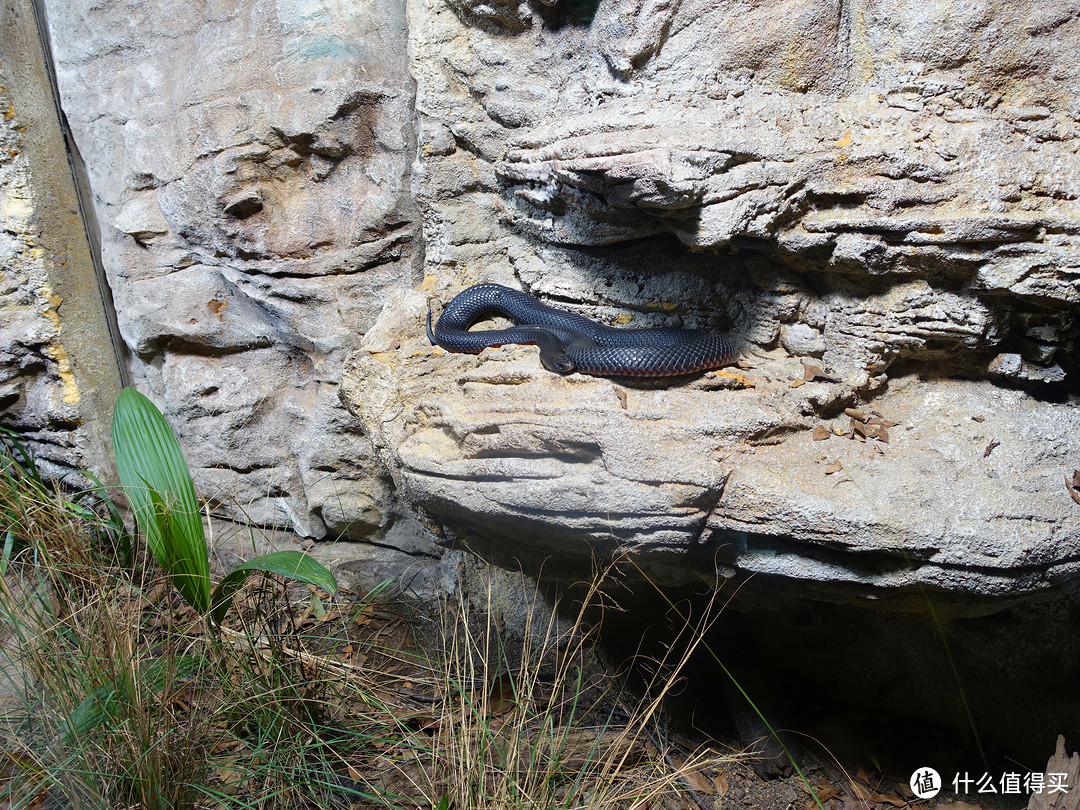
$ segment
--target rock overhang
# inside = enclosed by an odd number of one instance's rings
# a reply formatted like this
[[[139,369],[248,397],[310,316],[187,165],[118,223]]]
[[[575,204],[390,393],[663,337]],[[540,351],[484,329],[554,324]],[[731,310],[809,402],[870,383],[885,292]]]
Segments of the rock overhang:
[[[428,345],[423,331],[428,295],[412,291],[389,302],[371,335],[381,341],[348,357],[342,383],[342,401],[357,416],[403,497],[445,541],[461,542],[496,561],[567,581],[587,578],[598,561],[628,552],[641,573],[674,585],[749,579],[813,598],[873,601],[903,610],[931,592],[973,614],[1020,599],[1043,599],[1071,591],[1080,573],[1080,510],[1065,481],[1080,453],[1080,413],[1071,402],[1054,403],[985,380],[900,378],[888,381],[858,410],[859,391],[840,381],[807,379],[806,365],[780,351],[757,352],[748,365],[661,384],[553,374],[542,369],[533,347],[501,347],[476,356],[451,354]]]

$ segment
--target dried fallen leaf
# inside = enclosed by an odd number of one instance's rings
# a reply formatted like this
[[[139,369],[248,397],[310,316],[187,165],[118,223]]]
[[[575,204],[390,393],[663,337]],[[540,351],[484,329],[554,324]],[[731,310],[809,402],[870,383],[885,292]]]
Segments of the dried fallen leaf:
[[[678,765],[678,760],[675,761],[678,767],[678,775],[681,781],[689,788],[699,793],[707,794],[711,792],[712,786],[711,782],[695,769],[691,768],[686,768],[682,765]]]
[[[884,425],[877,426],[877,438],[881,441],[885,443],[889,443],[889,435]]]
[[[806,382],[812,381],[818,376],[823,374],[823,369],[815,365],[804,363],[804,374],[803,381]]]
[[[1072,478],[1072,486],[1075,487],[1080,488],[1080,470],[1074,470]]]
[[[720,772],[713,777],[714,794],[720,798],[727,794],[729,787],[729,781],[726,773]]]
[[[844,412],[847,415],[860,422],[865,423],[869,420],[870,414],[860,409],[854,408],[846,408]]]
[[[840,471],[842,468],[843,470],[842,464],[838,461],[833,461],[827,463],[824,471],[826,475],[830,475]]]
[[[429,711],[417,711],[399,718],[407,728],[430,735],[439,732],[442,727],[442,718]]]
[[[1067,490],[1072,498],[1076,503],[1080,504],[1080,493],[1075,487],[1075,483],[1071,485],[1067,476],[1065,480]],[[1073,481],[1076,481],[1075,474]]]
[[[517,707],[516,694],[513,679],[509,673],[503,672],[491,683],[488,695],[488,708],[491,716],[498,716],[508,713]]]
[[[820,441],[828,439],[832,435],[830,430],[822,425],[817,425],[812,432],[812,441]]]
[[[886,803],[896,807],[905,807],[910,803],[905,800],[898,797],[887,794],[873,793],[870,798],[872,801],[880,803]]]
[[[220,787],[227,790],[232,787],[239,786],[246,778],[244,771],[238,768],[225,767],[215,769],[218,782]]]
[[[985,420],[985,416],[979,415],[975,415],[977,416],[972,416],[971,419],[976,422],[981,423]]]
[[[815,793],[818,801],[824,803],[840,795],[840,789],[833,785],[820,785],[815,787]]]
[[[622,409],[627,409],[628,405],[627,393],[626,390],[619,387],[615,387],[615,392],[620,403]]]
[[[218,742],[211,746],[211,751],[215,756],[219,756],[231,751],[240,750],[241,744],[238,740],[227,740],[223,742]]]

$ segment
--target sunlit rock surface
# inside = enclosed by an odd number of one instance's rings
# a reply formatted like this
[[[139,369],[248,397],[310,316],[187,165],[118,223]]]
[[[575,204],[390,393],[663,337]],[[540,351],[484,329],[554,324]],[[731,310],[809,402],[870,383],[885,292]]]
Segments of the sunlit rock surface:
[[[411,283],[418,232],[408,185],[415,150],[412,82],[407,72],[404,7],[367,2],[339,8],[317,3],[244,2],[232,5],[64,2],[46,4],[64,109],[85,160],[101,229],[103,258],[135,382],[160,405],[180,436],[201,492],[218,503],[222,512],[267,526],[288,527],[311,537],[366,537],[392,523],[393,496],[336,393],[343,360],[379,312],[386,289]]]
[[[900,610],[940,588],[973,612],[1068,586],[1075,574],[1078,508],[1067,483],[1076,459],[1077,281],[1080,270],[1079,67],[1057,50],[1080,36],[1076,3],[1055,3],[1020,13],[1000,2],[973,9],[910,3],[882,12],[873,4],[755,3],[569,3],[556,5],[413,2],[408,8],[421,137],[414,186],[424,217],[427,279],[421,290],[390,301],[365,350],[351,356],[341,389],[402,494],[448,539],[472,543],[495,559],[580,577],[596,551],[633,547],[652,575],[673,581],[745,575],[835,600],[868,595]],[[475,358],[432,354],[420,326],[430,299],[435,311],[460,289],[483,279],[518,285],[554,303],[612,323],[632,326],[668,323],[735,332],[752,366],[660,388],[546,373],[531,349],[497,349]]]
[[[915,585],[996,598],[1047,595],[1073,578],[1079,508],[1067,484],[1076,466],[1080,198],[1079,5],[1063,0],[1034,5],[937,3],[704,2],[415,0],[392,6],[250,1],[219,9],[47,2],[63,102],[93,183],[107,269],[135,379],[164,407],[192,458],[201,489],[255,521],[312,535],[387,538],[398,520],[415,512],[441,537],[468,540],[505,563],[518,558],[578,577],[595,551],[641,544],[640,558],[669,581],[754,574],[834,598],[873,595],[901,608]],[[531,349],[499,349],[474,358],[434,353],[423,337],[423,317],[476,281],[504,282],[612,324],[669,324],[734,332],[750,365],[664,388],[545,373]],[[848,407],[881,421],[854,437]]]
[[[840,600],[870,596],[897,610],[924,603],[926,586],[973,614],[995,609],[1012,599],[1046,593],[1075,579],[1080,511],[1062,472],[1080,452],[1080,413],[1068,404],[1046,404],[986,381],[896,379],[867,406],[855,407],[859,394],[840,382],[812,378],[815,368],[777,353],[758,355],[753,368],[721,370],[674,387],[553,374],[542,369],[535,347],[492,348],[475,357],[432,350],[423,335],[426,295],[410,293],[392,301],[371,334],[370,351],[358,351],[348,360],[341,390],[401,493],[449,541],[461,542],[500,562],[573,580],[619,549],[631,549],[650,579],[681,584],[750,576],[787,579],[790,592]]]

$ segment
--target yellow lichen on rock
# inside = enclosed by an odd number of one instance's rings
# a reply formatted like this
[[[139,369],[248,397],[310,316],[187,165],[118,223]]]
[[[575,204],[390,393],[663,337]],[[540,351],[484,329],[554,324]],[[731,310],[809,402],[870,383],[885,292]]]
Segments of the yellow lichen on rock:
[[[45,347],[46,353],[53,359],[57,366],[57,373],[62,385],[61,398],[64,403],[70,405],[77,405],[80,401],[80,396],[69,356],[63,345],[58,341],[54,341]]]
[[[56,294],[49,285],[45,284],[40,287],[37,291],[40,312],[53,323],[54,327],[60,329],[59,305],[63,302],[62,297]]]

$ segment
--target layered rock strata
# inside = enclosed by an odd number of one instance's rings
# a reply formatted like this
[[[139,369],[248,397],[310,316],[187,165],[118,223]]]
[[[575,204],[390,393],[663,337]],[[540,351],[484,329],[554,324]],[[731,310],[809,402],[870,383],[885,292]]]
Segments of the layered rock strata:
[[[931,385],[911,375],[893,380],[868,406],[858,407],[858,391],[779,351],[755,356],[753,367],[712,372],[675,386],[553,374],[542,369],[534,347],[501,347],[474,356],[449,354],[428,345],[423,331],[428,296],[413,292],[389,303],[385,316],[369,334],[370,349],[350,356],[343,380],[342,396],[360,418],[399,491],[448,540],[461,542],[502,563],[570,581],[588,574],[591,566],[628,550],[643,576],[672,585],[754,577],[763,583],[786,581],[788,591],[830,599],[873,598],[898,609],[922,605],[928,588],[974,614],[1071,584],[1080,572],[1073,548],[1080,526],[1080,506],[1064,471],[1079,452],[1080,413],[1068,404],[1047,404],[987,381],[941,380]]]
[[[415,152],[412,85],[405,63],[405,9],[365,2],[343,10],[318,4],[257,2],[227,5],[46,3],[64,108],[86,161],[102,235],[103,258],[135,382],[160,405],[180,436],[200,491],[224,514],[313,537],[366,537],[392,524],[395,503],[362,435],[336,395],[343,360],[378,314],[387,290],[412,283],[418,235],[409,190],[409,168]]]
[[[192,456],[201,489],[252,520],[314,536],[388,537],[399,516],[418,510],[444,535],[471,535],[506,557],[553,558],[580,574],[594,547],[638,546],[672,580],[731,573],[772,575],[833,596],[905,594],[916,584],[990,596],[1047,593],[1072,577],[1076,512],[1072,485],[1078,339],[1080,70],[1070,57],[1080,33],[1078,4],[1060,0],[1021,10],[1005,4],[771,3],[412,0],[400,7],[252,3],[190,10],[47,4],[65,109],[86,160],[103,229],[103,254],[136,380],[163,406]],[[661,389],[545,374],[530,349],[502,349],[474,358],[436,356],[421,336],[424,311],[478,280],[510,284],[613,325],[677,324],[736,333],[752,366]],[[849,407],[875,420],[850,425]]]
[[[554,303],[617,325],[672,324],[735,332],[752,366],[658,389],[545,373],[530,349],[497,349],[476,358],[432,355],[419,327],[426,301],[410,296],[389,304],[365,351],[351,357],[342,389],[404,496],[449,537],[468,539],[495,557],[580,577],[594,551],[631,548],[662,579],[747,575],[834,598],[873,595],[900,607],[922,588],[993,598],[1052,592],[1075,577],[1077,510],[1071,479],[1075,458],[1080,170],[1079,70],[1057,50],[1080,35],[1078,8],[1066,1],[1015,14],[1001,2],[970,10],[909,4],[884,14],[873,4],[566,3],[439,3],[410,4],[412,59],[422,131],[415,189],[424,215],[428,293],[435,308],[467,285],[486,279],[520,286]]]

